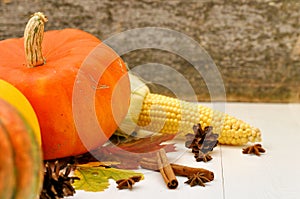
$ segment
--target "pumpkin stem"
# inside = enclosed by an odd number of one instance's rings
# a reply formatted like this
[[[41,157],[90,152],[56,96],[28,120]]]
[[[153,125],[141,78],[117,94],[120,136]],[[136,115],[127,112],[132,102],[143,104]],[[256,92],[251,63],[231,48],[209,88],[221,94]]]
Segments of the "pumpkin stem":
[[[45,64],[45,60],[42,54],[42,46],[41,46],[43,38],[44,30],[44,23],[48,21],[46,16],[42,13],[41,12],[37,12],[32,15],[27,24],[24,33],[24,40],[25,54],[27,65],[27,67],[31,68]]]

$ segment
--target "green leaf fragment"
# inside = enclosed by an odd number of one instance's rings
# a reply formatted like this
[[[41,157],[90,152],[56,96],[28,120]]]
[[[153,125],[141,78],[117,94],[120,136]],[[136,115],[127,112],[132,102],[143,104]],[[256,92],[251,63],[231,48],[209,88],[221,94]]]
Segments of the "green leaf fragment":
[[[101,166],[99,167],[80,167],[80,166],[75,170],[74,175],[80,178],[80,180],[75,181],[73,185],[74,186],[76,190],[82,190],[90,192],[98,192],[103,191],[108,188],[109,184],[109,179],[112,179],[116,181],[118,180],[125,179],[135,176],[142,176],[142,180],[144,178],[143,174],[134,171],[126,170],[111,168],[106,168]]]

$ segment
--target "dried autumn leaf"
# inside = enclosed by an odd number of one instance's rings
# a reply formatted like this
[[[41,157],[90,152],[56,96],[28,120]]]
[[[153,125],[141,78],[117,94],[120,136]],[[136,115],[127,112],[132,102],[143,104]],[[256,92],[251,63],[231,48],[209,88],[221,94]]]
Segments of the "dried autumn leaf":
[[[73,186],[74,186],[76,190],[82,190],[90,192],[95,192],[104,191],[110,185],[109,183],[109,179],[112,179],[116,181],[119,180],[129,178],[135,176],[140,176],[144,178],[142,173],[134,172],[134,171],[118,169],[114,168],[108,168],[101,166],[94,166],[97,164],[94,162],[90,164],[78,165],[74,173],[75,176],[80,178],[80,180],[74,182]]]
[[[174,137],[177,135],[165,135],[161,134],[159,135],[151,136],[143,138],[142,138],[128,142],[122,143],[116,146],[130,152],[139,153],[147,153],[152,152],[158,150],[162,148],[165,148],[165,150],[170,151],[174,150],[174,146],[171,144],[161,144],[164,142],[174,139]]]
[[[80,180],[74,182],[73,187],[74,185],[75,190],[83,190],[89,192],[98,192],[103,191],[108,188],[109,184],[108,179],[107,177],[101,177],[97,175],[93,174],[93,172],[92,171],[88,171],[88,169],[82,169],[84,170],[79,169],[81,170],[76,170],[74,174],[76,176],[80,178]]]
[[[162,148],[167,152],[172,152],[176,150],[174,144],[170,144],[162,143],[173,139],[175,135],[157,135],[148,137],[136,139],[121,143],[117,144],[111,144],[101,147],[96,150],[92,151],[92,155],[86,154],[78,160],[81,164],[88,161],[95,161],[108,162],[106,161],[113,162],[118,162],[119,164],[112,165],[112,167],[124,169],[138,169],[142,158],[151,157],[156,154],[156,151]]]

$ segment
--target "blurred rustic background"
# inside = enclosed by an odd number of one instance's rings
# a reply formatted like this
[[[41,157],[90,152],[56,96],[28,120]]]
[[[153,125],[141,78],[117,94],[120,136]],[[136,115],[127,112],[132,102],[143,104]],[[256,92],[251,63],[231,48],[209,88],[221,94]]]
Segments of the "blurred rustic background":
[[[181,0],[160,1],[142,0],[137,1],[129,0],[30,0],[2,0],[0,7],[0,40],[15,37],[21,37],[28,17],[36,11],[42,11],[50,18],[45,30],[69,28],[78,28],[91,33],[103,40],[116,33],[135,28],[144,27],[163,27],[178,31],[187,35],[197,41],[210,55],[221,72],[226,88],[227,101],[253,101],[276,102],[300,102],[300,47],[296,48],[300,30],[300,1],[296,0],[210,0]],[[131,67],[150,62],[156,62],[173,67],[185,76],[191,83],[200,101],[209,100],[208,91],[202,78],[194,75],[188,63],[180,57],[167,52],[155,50],[139,50],[122,56]],[[161,91],[170,94],[167,90]]]

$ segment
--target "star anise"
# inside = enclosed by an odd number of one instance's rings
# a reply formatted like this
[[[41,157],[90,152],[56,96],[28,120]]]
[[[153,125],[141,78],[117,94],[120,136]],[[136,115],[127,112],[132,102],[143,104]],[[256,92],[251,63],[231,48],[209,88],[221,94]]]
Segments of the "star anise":
[[[260,153],[263,153],[267,151],[263,148],[262,148],[261,144],[254,144],[256,145],[249,146],[245,148],[243,148],[243,153],[246,154],[254,154],[258,156],[260,156]]]
[[[133,177],[126,179],[122,179],[115,182],[118,184],[117,188],[120,189],[132,189],[133,185],[137,182],[141,180],[141,176],[133,176]]]
[[[69,164],[65,165],[67,166],[62,165],[60,166],[58,162],[57,160],[54,164],[53,170],[48,162],[45,165],[45,169],[43,187],[42,191],[40,195],[40,199],[57,199],[62,198],[66,196],[73,196],[75,192],[75,190],[71,184],[75,181],[73,180],[79,180],[79,178],[77,177],[69,177],[69,175],[73,167]],[[65,171],[60,171],[65,168]]]
[[[191,148],[193,153],[195,154],[195,157],[197,161],[208,161],[212,159],[212,158],[208,153],[213,150],[213,148],[217,146],[218,142],[218,134],[214,134],[212,130],[213,130],[213,126],[207,126],[202,130],[201,126],[202,125],[198,124],[193,126],[193,128],[194,134],[187,134],[186,137],[186,141],[185,145],[187,148]]]
[[[260,156],[260,153],[264,153],[265,151],[265,149],[263,149],[261,144],[254,144],[256,145],[249,146],[245,148],[244,147],[242,153],[245,154],[254,154],[258,156]]]
[[[190,185],[191,186],[199,185],[204,187],[205,186],[204,182],[205,183],[210,181],[207,177],[206,178],[204,173],[197,172],[199,173],[193,174],[193,175],[188,177],[188,181],[184,182]]]

